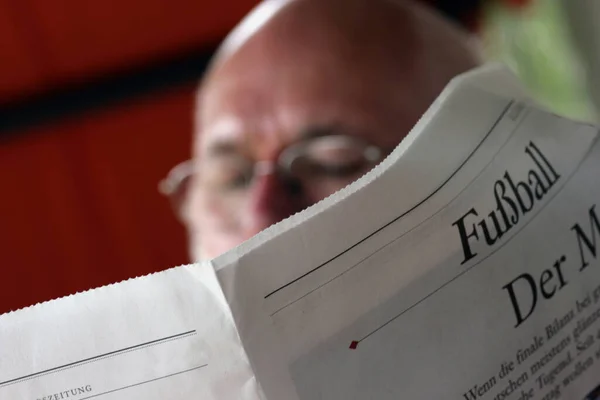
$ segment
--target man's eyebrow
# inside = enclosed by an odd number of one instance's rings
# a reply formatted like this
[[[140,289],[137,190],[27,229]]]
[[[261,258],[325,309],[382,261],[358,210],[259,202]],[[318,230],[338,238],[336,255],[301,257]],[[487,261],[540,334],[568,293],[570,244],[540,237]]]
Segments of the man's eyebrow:
[[[312,125],[300,130],[299,140],[302,141],[321,137],[348,134],[348,129],[343,127],[341,124],[329,124],[327,125]],[[209,157],[223,157],[237,155],[244,153],[243,144],[233,140],[217,140],[207,145],[206,154]]]
[[[216,141],[216,142],[209,144],[206,151],[206,155],[210,157],[217,157],[224,156],[235,155],[240,153],[240,144],[235,142],[229,141]]]
[[[301,140],[305,140],[310,139],[327,136],[340,135],[346,134],[347,130],[340,124],[330,124],[328,125],[318,125],[310,126],[302,130],[300,136]]]

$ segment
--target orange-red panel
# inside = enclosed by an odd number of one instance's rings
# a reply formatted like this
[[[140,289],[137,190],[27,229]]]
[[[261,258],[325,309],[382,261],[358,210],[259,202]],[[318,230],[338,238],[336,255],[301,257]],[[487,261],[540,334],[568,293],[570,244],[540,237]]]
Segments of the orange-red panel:
[[[114,0],[92,1],[70,0],[21,0],[30,5],[32,23],[46,42],[53,67],[57,72],[59,81],[78,79],[160,58],[194,46],[205,45],[220,39],[258,0]]]
[[[0,244],[0,264],[2,268],[0,283],[0,313],[23,306],[171,267],[187,262],[186,241],[183,228],[172,215],[168,203],[157,191],[157,184],[171,167],[188,156],[191,134],[192,87],[152,98],[40,129],[25,136],[0,145],[0,178],[3,188],[0,198]]]
[[[32,45],[29,33],[21,22],[21,18],[27,18],[21,12],[20,5],[9,0],[0,0],[0,103],[7,101],[7,99],[33,92],[42,86],[44,75],[48,72],[45,67],[42,56]]]

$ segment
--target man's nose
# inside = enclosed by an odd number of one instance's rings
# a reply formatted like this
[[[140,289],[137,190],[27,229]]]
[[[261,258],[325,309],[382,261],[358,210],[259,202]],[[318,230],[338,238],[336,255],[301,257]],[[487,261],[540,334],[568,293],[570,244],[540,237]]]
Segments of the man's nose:
[[[246,238],[254,235],[272,225],[300,211],[308,206],[302,194],[299,190],[294,190],[293,185],[277,173],[274,171],[256,176],[249,193],[247,206],[242,217],[245,234]]]

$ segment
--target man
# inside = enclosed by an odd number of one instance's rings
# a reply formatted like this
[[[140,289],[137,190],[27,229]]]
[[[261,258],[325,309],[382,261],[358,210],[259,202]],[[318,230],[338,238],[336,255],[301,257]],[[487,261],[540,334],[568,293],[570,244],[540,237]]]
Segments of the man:
[[[405,0],[270,0],[264,2],[229,36],[215,58],[199,90],[196,113],[197,119],[193,151],[194,161],[186,165],[189,173],[169,190],[181,199],[181,217],[188,229],[193,259],[212,258],[230,249],[271,225],[317,202],[352,182],[378,163],[397,146],[452,77],[477,65],[477,58],[467,44],[468,38],[458,28],[422,7]]]

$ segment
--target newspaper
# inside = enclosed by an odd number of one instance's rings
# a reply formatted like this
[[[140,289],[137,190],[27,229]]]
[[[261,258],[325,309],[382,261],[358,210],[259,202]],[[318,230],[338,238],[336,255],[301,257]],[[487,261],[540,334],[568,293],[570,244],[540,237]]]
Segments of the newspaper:
[[[52,400],[69,399],[266,399],[270,400],[429,399],[600,399],[600,207],[598,128],[569,120],[538,109],[523,97],[517,84],[502,70],[486,68],[454,79],[393,153],[365,177],[313,207],[270,228],[221,257],[202,264],[186,266],[64,298],[0,316],[0,399]]]

